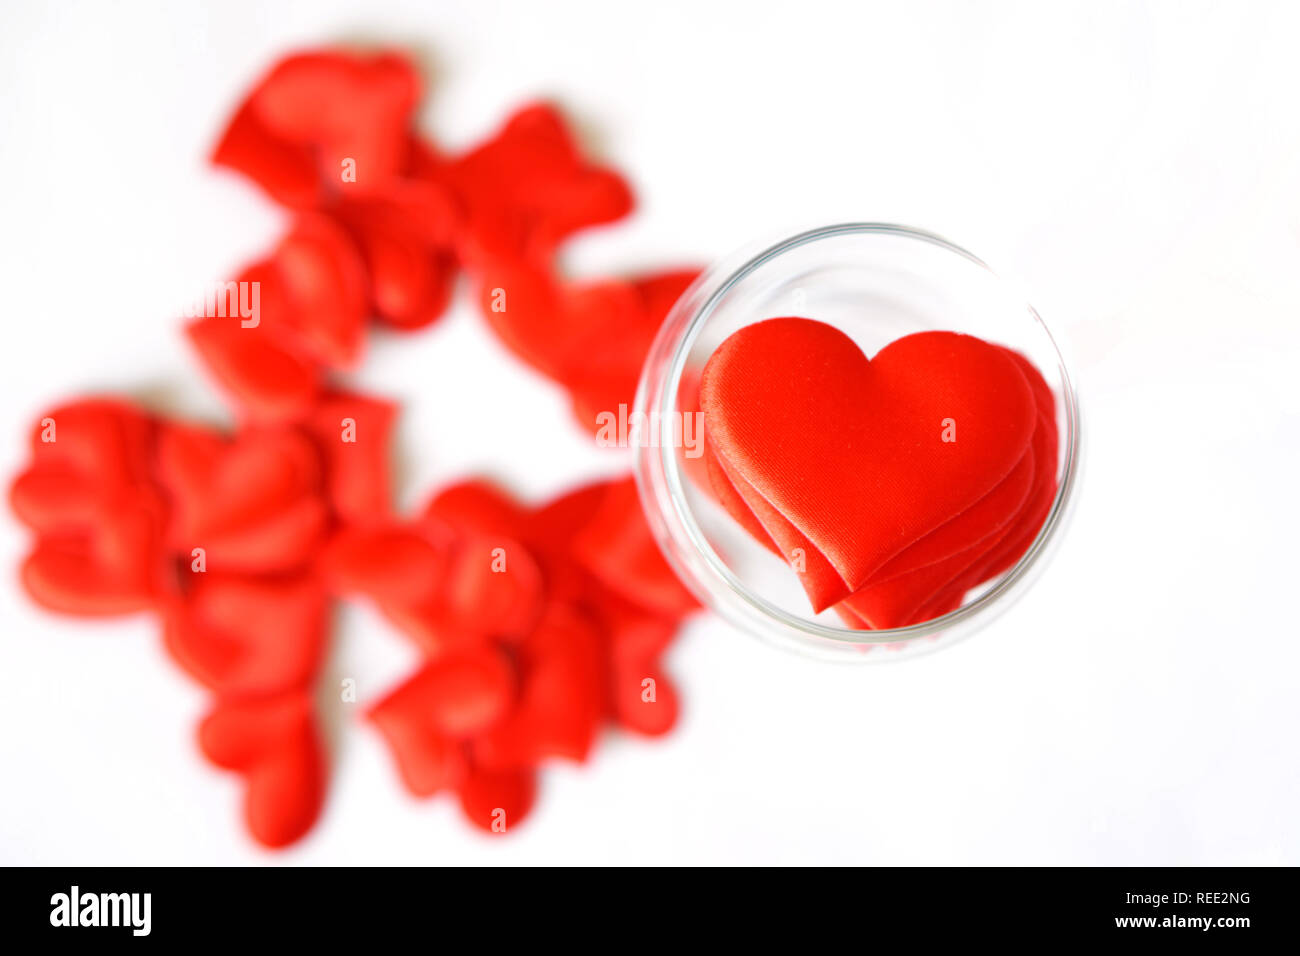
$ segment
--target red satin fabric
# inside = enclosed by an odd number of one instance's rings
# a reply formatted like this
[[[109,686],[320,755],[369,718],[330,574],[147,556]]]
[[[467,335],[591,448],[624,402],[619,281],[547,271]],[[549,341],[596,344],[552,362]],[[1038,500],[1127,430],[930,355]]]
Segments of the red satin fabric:
[[[825,323],[794,317],[763,321],[735,332],[711,357],[703,373],[700,398],[707,432],[706,465],[717,498],[762,545],[784,556],[796,569],[815,611],[834,606],[853,627],[890,628],[923,619],[922,612],[951,607],[954,595],[1001,571],[1056,489],[1055,399],[1041,376],[1022,356],[970,336],[944,332],[919,333],[894,341],[869,360],[847,336]]]

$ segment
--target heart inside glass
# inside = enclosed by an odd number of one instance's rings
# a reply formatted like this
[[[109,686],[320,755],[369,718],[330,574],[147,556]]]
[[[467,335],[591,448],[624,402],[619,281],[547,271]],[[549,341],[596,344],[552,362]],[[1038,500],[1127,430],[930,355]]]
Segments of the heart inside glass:
[[[1015,290],[972,254],[931,233],[887,224],[847,224],[810,231],[754,251],[739,253],[704,274],[671,311],[648,358],[636,405],[657,430],[638,446],[638,479],[650,523],[670,563],[709,607],[762,636],[818,650],[876,658],[863,652],[881,645],[914,653],[973,630],[976,616],[986,623],[990,608],[1021,588],[1060,524],[1076,472],[1079,441],[1077,400],[1058,347],[1037,312]],[[867,632],[846,627],[832,609],[814,614],[793,570],[758,543],[711,497],[694,429],[681,427],[682,416],[697,414],[698,375],[719,343],[741,327],[777,316],[800,316],[830,323],[852,338],[868,357],[901,336],[934,329],[968,333],[1021,352],[1038,367],[1056,395],[1059,441],[1057,499],[1035,543],[1012,569],[968,594],[962,607],[944,617],[903,628]],[[794,386],[779,380],[769,383],[776,390]]]

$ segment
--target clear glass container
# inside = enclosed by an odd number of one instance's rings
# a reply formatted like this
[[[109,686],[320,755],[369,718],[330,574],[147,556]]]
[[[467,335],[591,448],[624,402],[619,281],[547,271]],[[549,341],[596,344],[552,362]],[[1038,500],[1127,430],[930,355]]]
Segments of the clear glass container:
[[[646,425],[635,443],[638,486],[651,527],[670,564],[706,606],[738,626],[761,637],[822,656],[865,661],[891,660],[944,646],[979,629],[1025,589],[1060,535],[1079,471],[1080,431],[1078,399],[1060,350],[1038,313],[976,256],[938,236],[898,225],[863,223],[832,226],[805,232],[764,248],[738,253],[704,273],[671,310],[648,356],[637,395],[634,418]],[[815,615],[792,569],[757,542],[712,498],[702,463],[681,427],[682,415],[697,412],[697,377],[717,345],[739,328],[771,317],[797,315],[830,323],[852,338],[869,357],[900,336],[926,330],[948,330],[972,334],[1020,352],[1034,363],[1055,392],[1059,435],[1058,492],[1036,540],[1015,566],[968,594],[962,607],[936,619],[895,629],[859,630],[846,627],[832,609]]]

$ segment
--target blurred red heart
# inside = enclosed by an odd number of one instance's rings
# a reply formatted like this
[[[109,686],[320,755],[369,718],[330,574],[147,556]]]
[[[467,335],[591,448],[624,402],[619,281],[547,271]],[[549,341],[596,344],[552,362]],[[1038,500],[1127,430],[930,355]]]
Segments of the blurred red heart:
[[[173,515],[168,541],[187,561],[195,548],[203,548],[208,569],[251,573],[288,571],[303,567],[315,557],[330,518],[323,496],[320,455],[307,436],[294,431],[244,431],[231,440],[207,428],[170,424],[160,431],[157,456],[159,481],[172,497]]]
[[[164,641],[169,653],[195,680],[224,697],[261,696],[310,687],[323,660],[327,639],[327,609],[324,589],[313,576],[283,577],[247,577],[211,572],[194,575],[185,592],[169,602],[164,619]]]
[[[198,731],[200,749],[213,764],[240,773],[245,779],[244,815],[251,834],[264,845],[274,848],[294,842],[310,829],[322,808],[325,785],[325,759],[316,725],[312,701],[308,692],[298,691],[275,697],[241,701],[221,700],[200,724]]]
[[[598,505],[586,524],[574,537],[571,545],[574,557],[610,590],[650,610],[669,618],[679,618],[699,608],[698,603],[667,564],[652,535],[644,514],[634,479],[630,478],[608,483]]]
[[[484,830],[495,833],[506,833],[524,819],[532,809],[536,796],[536,772],[534,768],[490,769],[472,764],[460,784],[459,793],[462,809],[467,819]]]
[[[395,403],[352,392],[332,391],[323,395],[303,422],[303,426],[315,440],[323,459],[327,494],[334,513],[344,523],[371,524],[389,519],[392,509],[391,494],[392,480],[390,462],[391,439],[398,411]]]
[[[538,102],[516,111],[493,138],[461,157],[449,161],[426,149],[417,151],[414,166],[415,175],[450,187],[459,199],[467,219],[460,249],[463,260],[472,264],[497,256],[546,262],[561,241],[579,229],[618,219],[630,212],[634,202],[628,185],[617,173],[586,161],[562,116],[552,106]]]
[[[587,757],[606,707],[603,676],[605,667],[601,641],[590,620],[575,610],[555,603],[548,608],[536,628],[526,638],[518,654],[521,676],[518,700],[507,719],[474,742],[475,753],[482,765],[494,767],[533,766],[542,760],[554,757],[581,762]]]
[[[406,58],[393,52],[364,56],[338,51],[314,51],[283,58],[258,84],[233,116],[214,151],[213,162],[249,176],[277,200],[291,206],[311,206],[344,183],[360,192],[385,184],[410,162],[409,123],[420,94],[419,76]],[[355,176],[345,181],[343,177],[345,162],[351,162]]]
[[[21,567],[21,580],[27,593],[40,605],[62,613],[91,616],[132,613],[154,607],[163,589],[162,530],[161,510],[132,504],[94,527],[79,531],[42,535]]]

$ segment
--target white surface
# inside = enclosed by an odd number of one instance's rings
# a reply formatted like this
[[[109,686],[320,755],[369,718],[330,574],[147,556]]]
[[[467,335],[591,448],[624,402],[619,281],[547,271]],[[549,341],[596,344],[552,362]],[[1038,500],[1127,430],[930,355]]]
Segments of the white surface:
[[[863,669],[801,660],[705,619],[686,630],[671,660],[688,707],[678,732],[657,744],[610,736],[590,766],[548,770],[539,810],[504,841],[472,833],[448,799],[408,800],[377,737],[354,719],[343,725],[328,810],[308,841],[278,856],[251,847],[237,819],[237,782],[203,767],[190,740],[204,697],[165,663],[149,620],[90,626],[37,612],[11,583],[27,537],[6,513],[0,521],[3,682],[0,705],[0,862],[91,864],[207,862],[409,862],[1300,863],[1299,630],[1295,624],[1300,266],[1300,10],[1280,4],[704,4],[355,3],[9,3],[0,12],[0,285],[5,297],[0,468],[7,481],[22,464],[25,427],[42,407],[92,387],[161,394],[183,411],[216,414],[222,407],[187,354],[174,317],[188,297],[270,243],[279,218],[250,188],[202,162],[226,112],[272,59],[296,45],[373,38],[428,52],[435,69],[423,126],[453,148],[485,136],[514,104],[542,94],[563,102],[599,151],[634,179],[642,206],[631,222],[594,233],[570,247],[572,268],[588,273],[710,258],[787,227],[861,218],[909,222],[954,238],[1018,279],[1072,352],[1082,387],[1088,446],[1080,507],[1055,562],[1028,596],[986,632],[943,653],[896,665]],[[407,402],[401,427],[408,502],[461,473],[491,471],[536,498],[623,464],[570,425],[562,396],[502,352],[464,302],[439,327],[410,339],[375,341],[361,382]],[[402,640],[365,611],[341,618],[332,671],[358,678],[364,702],[400,675],[408,659]]]

